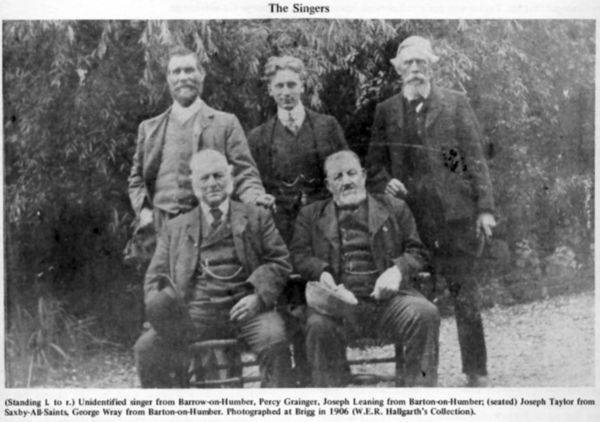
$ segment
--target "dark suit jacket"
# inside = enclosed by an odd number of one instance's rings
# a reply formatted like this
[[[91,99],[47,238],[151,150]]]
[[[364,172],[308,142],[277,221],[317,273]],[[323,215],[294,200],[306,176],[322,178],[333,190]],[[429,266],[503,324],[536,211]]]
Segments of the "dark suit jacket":
[[[475,115],[466,97],[457,91],[432,86],[431,94],[428,99],[423,140],[430,172],[422,182],[434,188],[439,198],[446,221],[472,219],[480,212],[493,212],[494,204],[491,183],[487,164],[483,153],[480,129]],[[402,96],[398,94],[379,104],[376,109],[372,131],[372,137],[366,162],[373,191],[383,191],[392,177],[404,182],[408,176],[404,171],[404,156],[407,152],[403,118],[404,114]]]
[[[427,262],[428,254],[418,235],[413,217],[408,207],[403,201],[388,195],[368,195],[369,231],[371,235],[371,250],[377,270],[381,273],[395,264],[403,274],[403,288],[409,287],[409,281],[415,273],[421,270]],[[340,276],[340,249],[341,245],[334,201],[330,199],[316,202],[303,208],[298,216],[290,249],[295,270],[306,280],[318,280],[322,271],[331,271],[337,282]]]
[[[349,149],[341,128],[338,122],[333,116],[317,113],[306,108],[306,116],[304,124],[308,124],[314,137],[317,151],[316,152],[319,162],[311,164],[322,168],[325,158],[329,155],[340,150]],[[273,180],[272,169],[272,152],[274,131],[277,120],[277,115],[270,118],[267,122],[251,130],[248,136],[248,142],[253,156],[256,161],[258,169],[265,185],[268,186],[273,182],[277,181]]]
[[[231,201],[230,208],[230,220],[237,257],[250,275],[247,281],[252,285],[266,307],[271,308],[279,296],[291,271],[288,250],[276,229],[270,212],[258,206]],[[186,302],[191,298],[192,278],[198,262],[199,254],[198,249],[202,238],[201,229],[201,208],[197,207],[191,211],[168,221],[166,228],[160,235],[155,253],[146,274],[144,288],[146,302],[164,286],[160,285],[166,274],[170,279],[171,285],[179,295]]]
[[[194,117],[193,136],[197,146],[196,150],[207,148],[218,150],[225,155],[228,161],[233,167],[235,186],[234,194],[244,202],[250,202],[264,191],[256,166],[248,147],[247,141],[242,128],[238,120],[234,115],[216,110],[204,104],[200,112]],[[135,153],[129,179],[129,195],[134,210],[137,216],[143,207],[152,208],[152,202],[157,174],[160,166],[167,124],[171,108],[160,115],[142,122],[139,126]]]

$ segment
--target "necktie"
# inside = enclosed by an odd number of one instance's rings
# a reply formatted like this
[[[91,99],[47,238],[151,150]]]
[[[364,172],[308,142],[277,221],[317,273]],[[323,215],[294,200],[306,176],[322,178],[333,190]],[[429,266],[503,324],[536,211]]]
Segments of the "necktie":
[[[220,208],[216,207],[218,208],[212,208],[211,207],[210,212],[213,218],[213,222],[211,224],[212,228],[215,229],[219,226],[221,222],[221,218],[223,214],[223,213]]]
[[[288,119],[286,123],[286,127],[294,134],[296,134],[298,130],[297,124],[296,123],[293,117],[291,112],[289,112],[288,117]]]

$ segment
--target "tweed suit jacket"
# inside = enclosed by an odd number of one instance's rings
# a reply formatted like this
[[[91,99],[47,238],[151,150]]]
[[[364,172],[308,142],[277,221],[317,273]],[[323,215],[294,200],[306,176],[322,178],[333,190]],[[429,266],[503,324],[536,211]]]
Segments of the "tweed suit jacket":
[[[276,229],[269,211],[254,205],[231,201],[229,215],[236,255],[249,275],[248,280],[266,307],[271,308],[279,296],[291,271],[291,267],[288,250]],[[144,290],[146,302],[161,289],[168,286],[161,285],[168,276],[170,285],[187,304],[190,299],[193,287],[192,280],[199,261],[199,246],[202,240],[201,207],[196,208],[169,221],[159,237],[156,250],[145,277]]]
[[[440,200],[446,222],[473,219],[480,212],[494,212],[494,201],[488,167],[483,152],[480,128],[475,115],[466,97],[457,91],[432,86],[430,96],[426,101],[426,113],[422,138],[430,172],[422,181],[435,189]],[[407,174],[403,164],[407,150],[407,141],[404,129],[404,107],[402,94],[398,94],[377,105],[372,130],[372,136],[366,161],[371,189],[376,192],[382,192],[392,177],[404,182],[412,175]]]
[[[250,202],[265,192],[254,161],[248,147],[247,141],[242,128],[238,120],[234,115],[216,110],[203,103],[201,110],[194,116],[193,137],[196,151],[206,148],[215,149],[224,154],[233,168],[235,186],[234,195],[244,202]],[[142,207],[153,208],[152,201],[154,196],[156,179],[160,166],[166,131],[171,108],[167,111],[153,118],[143,121],[139,126],[135,152],[129,178],[129,195],[134,210],[138,217]]]
[[[338,122],[333,116],[317,113],[306,108],[306,116],[304,124],[308,124],[314,138],[316,150],[316,155],[319,161],[312,164],[321,168],[326,157],[331,154],[340,150],[349,149],[341,128]],[[258,169],[267,188],[275,182],[272,175],[272,151],[274,139],[274,132],[277,121],[277,115],[270,118],[267,122],[251,130],[248,136],[248,141],[252,154],[256,161]]]
[[[380,274],[393,265],[397,266],[401,272],[403,281],[402,288],[407,288],[413,275],[424,268],[428,260],[428,253],[421,241],[411,212],[405,202],[388,195],[368,195],[367,199],[370,240],[370,248],[376,267]],[[332,199],[315,202],[301,209],[297,219],[293,239],[290,246],[294,268],[305,280],[318,280],[323,271],[330,271],[336,280],[340,280],[340,251],[341,245],[335,205]]]

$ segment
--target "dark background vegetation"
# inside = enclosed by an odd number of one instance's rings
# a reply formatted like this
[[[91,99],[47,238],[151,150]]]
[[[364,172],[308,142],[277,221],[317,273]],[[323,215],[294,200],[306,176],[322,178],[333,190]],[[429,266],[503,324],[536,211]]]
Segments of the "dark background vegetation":
[[[208,70],[203,97],[210,106],[236,114],[247,131],[275,111],[260,75],[263,66],[270,55],[291,54],[302,58],[310,69],[305,100],[313,108],[334,115],[341,124],[351,147],[362,156],[367,152],[375,104],[398,91],[398,79],[389,61],[402,38],[416,34],[431,38],[440,58],[435,70],[437,84],[467,92],[481,123],[497,200],[498,240],[489,248],[481,268],[484,299],[487,306],[532,300],[593,287],[594,79],[595,25],[593,20],[561,21],[457,21],[283,20],[209,21],[5,21],[3,25],[4,186],[5,296],[7,379],[8,386],[30,386],[43,376],[44,368],[68,360],[73,356],[117,343],[129,347],[139,333],[142,320],[141,273],[123,264],[122,255],[133,217],[127,194],[127,179],[139,122],[163,111],[170,103],[164,71],[167,46],[181,43],[198,52]],[[436,297],[442,310],[447,308],[442,282]]]

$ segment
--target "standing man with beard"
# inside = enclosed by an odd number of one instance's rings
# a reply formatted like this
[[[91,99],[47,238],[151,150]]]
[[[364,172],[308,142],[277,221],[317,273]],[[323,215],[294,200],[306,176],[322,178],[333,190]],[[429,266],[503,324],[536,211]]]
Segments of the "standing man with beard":
[[[428,40],[418,36],[410,36],[399,45],[396,58],[391,61],[403,81],[402,93],[392,97],[377,106],[367,161],[373,189],[405,199],[415,214],[417,226],[424,242],[433,255],[433,265],[436,272],[445,278],[454,302],[462,359],[463,371],[467,376],[469,386],[487,386],[487,358],[477,281],[473,273],[474,264],[485,242],[492,234],[492,229],[496,224],[493,216],[494,204],[489,171],[483,152],[480,128],[474,113],[466,97],[461,93],[436,86],[432,81],[432,65],[438,60]]]
[[[218,111],[205,104],[201,98],[205,73],[195,53],[184,47],[177,47],[169,52],[167,72],[167,81],[173,104],[169,109],[160,115],[144,121],[139,125],[136,149],[129,178],[129,196],[139,222],[138,229],[153,225],[158,233],[167,221],[192,209],[198,203],[190,182],[189,160],[193,153],[205,148],[214,149],[224,154],[233,167],[234,187],[234,196],[244,202],[270,207],[275,200],[272,196],[266,195],[240,123],[234,115]]]
[[[404,346],[396,348],[405,356],[405,373],[403,378],[406,386],[435,386],[437,381],[439,318],[438,309],[411,286],[411,279],[427,262],[427,253],[419,238],[411,212],[403,201],[388,195],[366,195],[366,176],[357,155],[350,151],[340,151],[329,156],[325,161],[326,185],[334,198],[316,202],[303,208],[298,216],[290,249],[295,269],[307,280],[316,280],[334,289],[336,284],[342,284],[355,295],[359,302],[355,310],[344,316],[325,314],[308,307],[306,327],[306,346],[313,387],[339,387],[348,383],[350,373],[346,358],[347,328],[352,328],[355,333],[376,333],[382,338]]]

